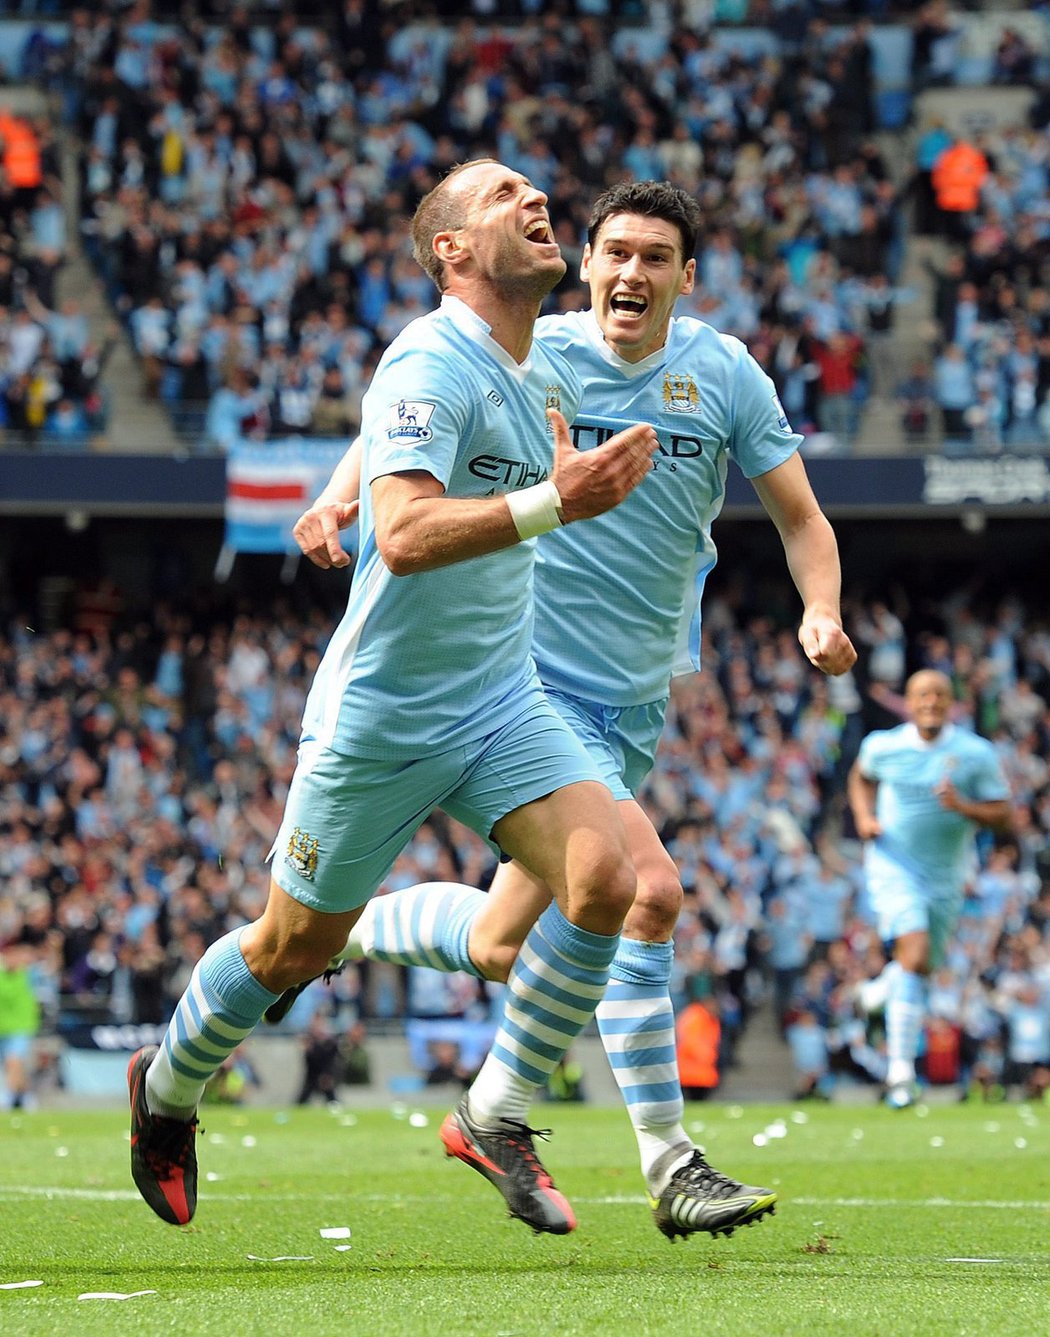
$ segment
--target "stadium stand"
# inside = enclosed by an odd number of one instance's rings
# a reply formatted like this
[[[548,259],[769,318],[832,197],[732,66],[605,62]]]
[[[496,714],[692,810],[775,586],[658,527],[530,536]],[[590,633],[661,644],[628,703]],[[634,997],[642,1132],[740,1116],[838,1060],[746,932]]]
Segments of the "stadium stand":
[[[679,927],[674,994],[682,1009],[703,982],[719,1005],[725,1072],[751,1015],[773,1000],[793,1055],[823,1055],[823,1066],[799,1069],[799,1090],[827,1094],[834,1084],[877,1080],[880,1053],[853,1010],[854,985],[878,970],[882,960],[859,879],[859,854],[842,803],[843,776],[865,729],[896,722],[903,675],[920,664],[942,667],[953,676],[960,720],[993,738],[1006,766],[1020,818],[1014,841],[985,844],[954,952],[936,995],[938,1014],[962,1036],[962,1075],[991,1073],[996,1043],[1009,1061],[1011,1016],[1036,991],[1045,1008],[1050,987],[1048,709],[1050,641],[1044,619],[1013,597],[980,599],[962,587],[914,608],[854,600],[849,621],[863,657],[853,681],[824,681],[808,671],[789,632],[732,587],[707,606],[705,674],[677,684],[667,732],[644,802],[683,873],[687,904]],[[266,887],[265,862],[291,772],[303,694],[329,626],[323,614],[243,611],[229,618],[220,607],[122,609],[113,589],[85,589],[71,618],[50,633],[30,632],[12,609],[0,645],[0,934],[5,948],[31,949],[31,975],[50,1031],[74,1045],[89,1043],[92,1027],[162,1024],[196,960],[215,936],[258,913]],[[403,1018],[463,1017],[476,1031],[492,1003],[471,981],[364,966],[311,989],[297,1026],[318,1008],[340,1026],[358,1017],[399,1029]],[[438,877],[485,884],[493,869],[491,853],[471,832],[437,815],[398,862],[386,889]],[[786,590],[768,604],[790,608]],[[1011,1079],[1000,1067],[989,1088]]]
[[[81,8],[25,3],[19,23],[0,22],[0,57],[13,88],[0,99],[0,423],[5,449],[224,452],[237,442],[352,432],[362,389],[386,341],[434,299],[409,256],[406,222],[417,199],[452,161],[492,151],[545,187],[569,261],[579,259],[590,197],[621,176],[670,176],[698,194],[708,219],[692,312],[749,342],[814,454],[905,450],[962,456],[1045,453],[1050,437],[1050,277],[1046,273],[1050,73],[1043,11],[955,10],[946,5],[687,2],[476,0],[466,16],[452,6],[346,0],[320,15],[317,5],[100,3]],[[789,631],[791,599],[773,584],[757,606],[729,588],[706,609],[706,674],[678,686],[665,743],[645,800],[686,881],[675,1000],[715,996],[729,1078],[741,1038],[772,1000],[800,1091],[821,1095],[879,1077],[878,1039],[853,1012],[853,988],[880,965],[841,799],[843,777],[864,729],[891,721],[906,670],[931,663],[952,673],[961,718],[997,742],[1021,817],[1014,843],[985,846],[949,975],[940,981],[929,1071],[973,1080],[982,1091],[1039,1082],[1021,1041],[1032,1009],[1050,1006],[1048,631],[1039,601],[945,587],[924,603],[855,590],[849,618],[864,657],[853,681],[827,683],[807,673]],[[327,614],[271,595],[234,613],[215,591],[186,603],[175,553],[146,608],[107,583],[42,582],[29,608],[0,580],[0,939],[9,968],[26,953],[49,1035],[86,1043],[95,1024],[161,1024],[207,942],[260,909],[265,860],[293,763],[303,693],[328,631]],[[380,1028],[444,1012],[483,1026],[487,1000],[409,980],[392,968],[357,968],[307,995],[309,1005]],[[468,831],[435,818],[395,868],[390,886],[446,875],[485,884],[492,857]],[[937,164],[961,146],[968,195]],[[565,308],[583,299],[569,280],[552,300]]]

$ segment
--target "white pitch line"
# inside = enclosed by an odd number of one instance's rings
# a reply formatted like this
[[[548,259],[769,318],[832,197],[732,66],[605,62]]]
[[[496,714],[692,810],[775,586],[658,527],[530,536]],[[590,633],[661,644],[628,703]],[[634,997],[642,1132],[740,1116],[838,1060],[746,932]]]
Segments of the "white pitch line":
[[[939,1210],[946,1208],[971,1208],[991,1210],[1050,1210],[1050,1200],[957,1200],[938,1197],[918,1200],[887,1198],[828,1198],[806,1197],[786,1197],[778,1207],[821,1207],[888,1209],[917,1208]],[[211,1202],[346,1201],[365,1203],[406,1203],[432,1200],[421,1195],[387,1194],[359,1194],[350,1192],[277,1194],[271,1193],[207,1193],[206,1200]],[[138,1201],[141,1197],[135,1189],[95,1189],[16,1185],[0,1186],[0,1198],[75,1199],[93,1201]],[[646,1205],[648,1199],[641,1194],[592,1197],[573,1196],[575,1202],[588,1205]]]

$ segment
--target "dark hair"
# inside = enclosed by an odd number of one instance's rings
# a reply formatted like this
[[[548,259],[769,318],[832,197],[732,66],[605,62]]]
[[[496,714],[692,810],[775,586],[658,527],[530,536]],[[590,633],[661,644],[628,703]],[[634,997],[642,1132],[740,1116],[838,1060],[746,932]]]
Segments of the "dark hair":
[[[496,161],[489,158],[480,158],[454,166],[421,200],[414,213],[411,228],[414,257],[436,286],[440,292],[444,292],[446,284],[443,264],[434,253],[433,240],[439,232],[461,229],[466,223],[467,201],[463,192],[450,189],[450,183],[462,172],[482,162]]]
[[[699,204],[682,189],[664,181],[644,181],[618,184],[603,192],[595,201],[588,224],[588,241],[593,248],[603,225],[612,216],[625,213],[662,219],[674,225],[678,230],[682,245],[683,264],[694,258],[697,249],[702,220]]]

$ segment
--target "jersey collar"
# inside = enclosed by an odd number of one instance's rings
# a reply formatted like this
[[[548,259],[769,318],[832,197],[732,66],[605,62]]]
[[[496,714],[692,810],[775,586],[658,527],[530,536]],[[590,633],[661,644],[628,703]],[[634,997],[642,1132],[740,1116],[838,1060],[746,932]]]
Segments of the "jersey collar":
[[[520,365],[491,335],[491,327],[471,308],[459,298],[446,293],[441,299],[440,310],[460,330],[470,338],[480,343],[493,358],[505,369],[513,374],[517,380],[523,381],[530,370],[532,351]]]
[[[639,362],[629,362],[620,357],[608,344],[605,340],[593,310],[588,310],[583,316],[583,328],[587,337],[603,360],[624,376],[630,379],[646,373],[664,363],[673,325],[669,326],[668,338],[664,345]]]
[[[934,750],[942,746],[950,740],[955,731],[955,726],[950,722],[946,722],[937,736],[929,741],[923,739],[914,723],[910,723],[906,726],[909,732],[911,743],[919,749]]]

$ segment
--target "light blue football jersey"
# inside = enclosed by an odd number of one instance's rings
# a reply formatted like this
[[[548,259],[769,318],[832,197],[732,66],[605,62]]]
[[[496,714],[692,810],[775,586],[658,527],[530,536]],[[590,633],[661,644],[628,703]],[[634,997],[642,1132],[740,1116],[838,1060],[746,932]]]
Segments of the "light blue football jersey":
[[[859,769],[866,778],[878,782],[875,813],[884,833],[869,844],[869,871],[885,872],[887,862],[897,864],[928,886],[930,895],[942,895],[958,890],[973,871],[975,859],[974,822],[942,806],[934,789],[947,778],[964,798],[980,802],[1008,799],[1010,790],[991,742],[950,723],[930,743],[923,740],[913,723],[869,734],[863,741],[858,756]]]
[[[600,517],[572,524],[540,538],[536,566],[536,625],[533,648],[543,682],[590,701],[621,707],[651,702],[667,695],[671,676],[699,669],[700,602],[706,578],[717,558],[710,528],[724,501],[728,459],[732,457],[748,478],[759,476],[790,458],[803,439],[791,430],[772,383],[740,342],[691,317],[674,317],[665,346],[638,364],[625,362],[605,343],[594,315],[588,312],[542,318],[537,326],[537,341],[566,355],[583,382],[583,403],[571,426],[574,442],[582,451],[595,447],[631,423],[652,423],[661,442],[650,475],[617,507]]]
[[[422,470],[441,481],[449,497],[484,497],[532,486],[548,477],[553,463],[553,440],[544,412],[551,405],[573,418],[581,395],[578,376],[557,350],[536,341],[520,367],[489,335],[489,327],[463,303],[447,296],[437,310],[409,324],[385,352],[362,403],[362,497],[359,556],[346,611],[319,665],[304,711],[303,738],[315,738],[334,750],[366,757],[415,758],[469,742],[496,731],[522,709],[522,692],[534,685],[532,580],[535,539],[432,571],[393,577],[376,549],[370,485],[378,476]]]

